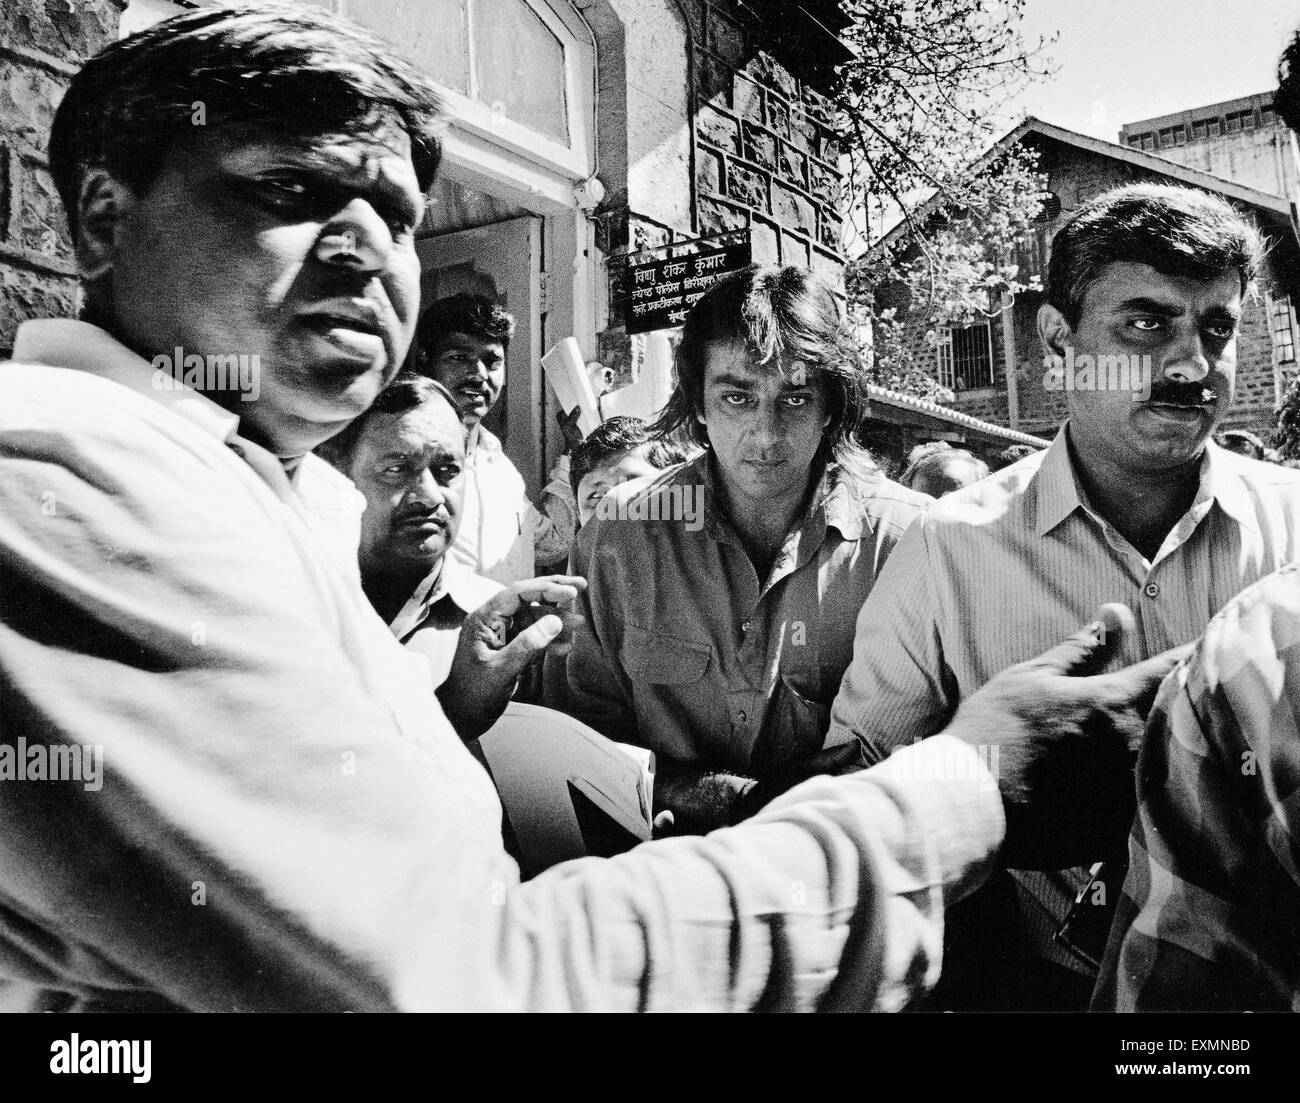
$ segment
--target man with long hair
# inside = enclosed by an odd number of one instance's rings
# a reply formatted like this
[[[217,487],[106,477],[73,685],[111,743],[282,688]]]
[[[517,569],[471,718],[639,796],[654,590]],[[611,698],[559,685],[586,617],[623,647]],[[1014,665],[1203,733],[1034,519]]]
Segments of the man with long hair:
[[[825,748],[829,706],[851,657],[855,617],[893,546],[928,498],[887,481],[853,436],[865,408],[856,358],[831,291],[804,268],[751,266],[716,283],[687,316],[677,354],[678,384],[655,429],[662,435],[679,435],[704,448],[703,455],[638,489],[611,491],[578,541],[573,571],[588,578],[587,629],[579,628],[567,666],[575,713],[613,738],[645,745],[656,752],[658,803],[673,812],[680,830],[701,830],[742,819],[792,783],[816,773],[841,771],[862,763],[856,741]]]

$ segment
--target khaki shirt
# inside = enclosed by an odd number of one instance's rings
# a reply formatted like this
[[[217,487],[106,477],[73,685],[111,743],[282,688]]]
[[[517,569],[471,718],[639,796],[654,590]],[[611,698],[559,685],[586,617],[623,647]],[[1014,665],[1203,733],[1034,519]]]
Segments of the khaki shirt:
[[[588,622],[577,631],[567,667],[574,714],[611,737],[643,745],[674,764],[758,775],[821,749],[829,723],[829,707],[851,658],[857,615],[892,548],[929,499],[874,474],[856,478],[837,468],[823,476],[807,512],[790,531],[766,579],[759,579],[737,532],[715,498],[711,456],[707,453],[648,482],[616,488],[578,538],[574,567],[589,580],[582,608]]]

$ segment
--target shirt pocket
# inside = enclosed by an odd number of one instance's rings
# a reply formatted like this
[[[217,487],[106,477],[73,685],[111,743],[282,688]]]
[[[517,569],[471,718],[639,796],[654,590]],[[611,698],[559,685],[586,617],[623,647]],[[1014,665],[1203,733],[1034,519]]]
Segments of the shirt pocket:
[[[829,726],[831,701],[838,687],[835,670],[814,668],[787,672],[780,675],[766,731],[755,747],[752,766],[759,773],[790,765],[822,749]]]
[[[712,660],[713,649],[711,645],[686,640],[625,625],[621,660],[628,677],[634,684],[639,682],[657,685],[689,686],[702,680]]]

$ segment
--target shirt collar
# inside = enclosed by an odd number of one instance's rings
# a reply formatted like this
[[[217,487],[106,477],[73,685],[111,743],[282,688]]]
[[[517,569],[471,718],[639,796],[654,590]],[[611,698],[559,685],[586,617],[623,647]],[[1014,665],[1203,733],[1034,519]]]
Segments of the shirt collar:
[[[1207,440],[1201,463],[1201,492],[1197,495],[1209,494],[1224,513],[1243,527],[1258,532],[1259,528],[1253,502],[1238,468],[1238,458],[1212,441]]]
[[[161,405],[203,433],[231,447],[281,498],[291,494],[303,505],[315,510],[355,512],[357,494],[346,480],[315,455],[305,455],[290,478],[278,457],[238,433],[240,417],[177,380],[171,373],[155,368],[100,327],[83,321],[68,319],[44,319],[25,322],[18,328],[12,360],[87,372],[118,384]]]
[[[813,546],[819,547],[824,542],[826,528],[833,525],[845,540],[860,539],[865,522],[861,488],[838,467],[834,465],[824,470],[812,495],[809,507],[792,530],[801,534],[801,545],[810,535],[815,537]],[[739,536],[721,504],[721,497],[717,491],[717,477],[711,451],[706,451],[700,456],[683,466],[674,481],[691,483],[702,481],[705,488],[705,534],[716,541],[728,543],[740,543]]]
[[[879,476],[873,473],[863,478],[852,477],[836,464],[824,473],[814,500],[814,506],[810,514],[820,511],[824,516],[826,525],[835,527],[846,541],[861,539],[864,528],[870,529],[870,520],[866,511],[866,500],[879,486]]]
[[[1083,507],[1083,495],[1070,459],[1065,425],[1061,427],[1046,453],[1033,478],[1036,525],[1036,535],[1040,537],[1046,535],[1077,509]]]
[[[480,423],[467,433],[466,444],[467,455],[481,454],[482,458],[493,458],[503,453],[501,441]]]
[[[439,562],[420,583],[390,624],[390,630],[401,640],[426,620],[431,609],[446,597],[467,615],[475,610],[482,602],[483,598],[469,569],[449,554],[445,554]]]
[[[1033,479],[1036,523],[1036,534],[1041,537],[1049,533],[1078,508],[1101,520],[1099,516],[1088,502],[1070,457],[1067,439],[1067,426],[1063,425],[1047,451]],[[1195,512],[1209,501],[1216,502],[1224,513],[1241,525],[1254,530],[1258,529],[1251,500],[1244,484],[1233,467],[1230,455],[1211,440],[1207,440],[1200,463],[1198,490],[1189,512]]]
[[[239,415],[223,408],[205,396],[180,383],[168,372],[155,371],[150,364],[102,329],[87,322],[67,319],[45,319],[25,322],[18,328],[13,353],[13,361],[43,364],[87,372],[117,383],[166,407],[204,432],[224,442],[237,434]]]

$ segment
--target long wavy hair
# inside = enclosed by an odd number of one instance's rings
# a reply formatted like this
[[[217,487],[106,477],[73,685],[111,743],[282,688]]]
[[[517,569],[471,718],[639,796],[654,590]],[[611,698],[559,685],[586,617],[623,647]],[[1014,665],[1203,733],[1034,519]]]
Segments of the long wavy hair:
[[[785,377],[803,369],[809,381],[820,380],[830,418],[813,462],[823,467],[835,463],[858,472],[879,470],[869,452],[857,441],[855,433],[866,413],[866,392],[857,346],[843,323],[835,296],[809,269],[797,266],[749,266],[717,281],[687,315],[676,354],[677,384],[669,402],[651,429],[654,435],[709,447],[707,428],[695,416],[704,412],[704,379],[710,345],[741,344],[757,364],[773,364]]]

